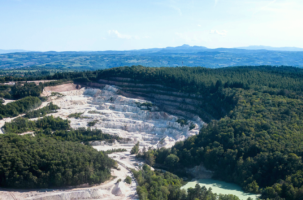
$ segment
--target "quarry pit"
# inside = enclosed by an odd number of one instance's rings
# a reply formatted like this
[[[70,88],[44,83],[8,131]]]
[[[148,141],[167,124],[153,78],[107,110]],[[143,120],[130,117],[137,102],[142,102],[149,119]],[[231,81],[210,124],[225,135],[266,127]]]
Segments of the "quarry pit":
[[[71,84],[66,84],[57,86],[47,87],[43,91],[42,96],[48,96],[48,100],[43,105],[52,102],[60,107],[57,113],[50,114],[55,117],[59,117],[70,120],[70,124],[73,129],[83,128],[100,129],[104,133],[118,136],[126,139],[124,142],[116,141],[109,143],[102,141],[96,141],[90,142],[91,146],[99,151],[104,151],[114,149],[124,149],[128,150],[124,152],[119,152],[108,154],[111,158],[117,161],[118,165],[118,169],[112,169],[112,179],[99,185],[91,186],[82,185],[76,188],[34,190],[0,190],[0,199],[29,199],[34,200],[88,199],[138,199],[136,192],[136,182],[129,169],[138,169],[144,163],[129,153],[131,149],[138,141],[140,144],[140,149],[144,148],[170,148],[178,141],[182,141],[190,136],[198,134],[201,127],[205,124],[198,115],[194,114],[190,110],[196,100],[190,99],[185,95],[176,93],[172,95],[156,90],[157,94],[150,92],[144,94],[144,90],[153,86],[145,86],[135,92],[131,92],[130,85],[127,85],[128,90],[118,84],[102,81],[98,83],[82,86]],[[124,180],[127,176],[132,176],[132,184],[127,184],[123,182],[117,183],[119,179]],[[81,113],[80,117],[76,118],[71,118],[67,116],[75,113]],[[183,119],[186,123],[180,124],[179,119]],[[93,122],[93,126],[88,126],[89,122]],[[3,119],[3,123],[11,119]],[[189,112],[184,111],[186,108]]]

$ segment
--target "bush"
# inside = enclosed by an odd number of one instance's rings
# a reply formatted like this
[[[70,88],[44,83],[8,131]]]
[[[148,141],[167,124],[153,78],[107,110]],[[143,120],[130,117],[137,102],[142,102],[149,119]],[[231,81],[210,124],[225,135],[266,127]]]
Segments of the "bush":
[[[127,176],[124,181],[125,182],[129,184],[131,184],[132,180],[130,176]]]
[[[93,126],[99,121],[97,120],[93,120],[95,121],[88,122],[87,125],[88,126]]]

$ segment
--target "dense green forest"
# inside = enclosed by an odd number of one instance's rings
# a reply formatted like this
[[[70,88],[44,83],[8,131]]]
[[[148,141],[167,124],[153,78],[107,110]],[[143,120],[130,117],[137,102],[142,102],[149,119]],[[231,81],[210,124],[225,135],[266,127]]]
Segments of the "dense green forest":
[[[25,82],[26,83],[16,82],[16,84],[12,85],[0,85],[0,97],[7,99],[18,99],[29,96],[34,96],[39,97],[43,90],[44,86],[41,82],[39,85],[37,85],[33,82],[29,83]]]
[[[11,89],[12,97],[15,99],[24,98],[22,97],[31,96],[35,96],[39,97],[43,90],[43,84],[41,83],[38,85],[32,82],[30,83],[25,83],[22,86],[20,82],[17,82]]]
[[[11,93],[10,95],[11,86],[7,85],[0,85],[0,98],[11,99]]]
[[[201,187],[197,184],[195,188],[190,188],[186,191],[179,188],[183,185],[183,180],[177,176],[171,173],[167,172],[163,173],[157,170],[152,171],[148,165],[144,165],[141,170],[137,171],[133,170],[132,171],[138,183],[137,190],[140,200],[239,200],[238,196],[230,195],[219,195],[212,192],[211,190],[204,187]]]
[[[84,145],[80,143],[88,144],[89,141],[100,140],[105,140],[110,142],[114,140],[119,140],[119,137],[105,134],[100,130],[94,130],[82,128],[75,130],[71,129],[68,120],[50,116],[41,118],[36,121],[32,121],[26,118],[19,117],[4,126],[5,134],[0,136],[0,187],[27,188],[40,188],[77,185],[85,183],[93,184],[103,182],[111,177],[110,170],[116,163],[107,156],[108,152],[99,152],[88,145]],[[19,136],[15,133],[23,133],[27,131],[35,131],[35,137],[29,136]],[[124,151],[122,148],[118,151]]]
[[[70,186],[86,183],[93,184],[103,182],[111,177],[110,168],[114,166],[115,162],[102,152],[99,152],[91,147],[79,143],[64,141],[60,141],[50,138],[41,137],[21,136],[9,134],[0,135],[0,187],[27,188],[46,188],[71,185]]]

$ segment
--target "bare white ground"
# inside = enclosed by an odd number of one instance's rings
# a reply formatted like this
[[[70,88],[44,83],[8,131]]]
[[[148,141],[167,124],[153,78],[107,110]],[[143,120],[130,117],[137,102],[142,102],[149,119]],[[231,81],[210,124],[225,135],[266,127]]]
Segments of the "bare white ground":
[[[173,146],[175,142],[183,140],[192,135],[197,134],[203,125],[203,121],[197,116],[193,119],[189,119],[188,124],[181,126],[177,121],[178,117],[159,110],[157,106],[146,106],[146,103],[153,103],[144,100],[129,98],[119,95],[119,91],[116,87],[107,85],[102,89],[84,89],[61,92],[64,96],[53,96],[48,99],[60,107],[57,113],[51,114],[55,117],[67,118],[71,121],[71,127],[75,129],[80,128],[88,128],[88,122],[96,121],[96,124],[89,128],[96,129],[100,129],[105,133],[119,136],[122,138],[129,138],[131,141],[123,143],[116,142],[111,144],[100,141],[90,142],[95,149],[104,151],[106,150],[124,148],[128,151],[109,154],[109,156],[118,162],[120,170],[113,169],[112,174],[115,178],[112,180],[97,186],[60,190],[11,191],[0,191],[0,199],[31,199],[42,200],[93,199],[138,199],[136,192],[136,182],[129,169],[136,169],[144,163],[128,153],[136,142],[140,142],[140,148],[147,147],[145,148],[169,147]],[[127,175],[133,177],[131,186],[123,182]],[[74,113],[83,113],[79,119],[69,118],[67,116]],[[189,131],[191,123],[195,124],[195,128]],[[119,184],[115,183],[120,179],[123,181]]]

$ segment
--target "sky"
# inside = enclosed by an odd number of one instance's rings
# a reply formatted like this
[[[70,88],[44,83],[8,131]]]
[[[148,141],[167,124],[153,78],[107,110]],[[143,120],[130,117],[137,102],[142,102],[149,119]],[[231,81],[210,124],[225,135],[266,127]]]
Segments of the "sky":
[[[261,45],[277,47],[303,47],[303,0],[298,0],[0,0],[0,49],[20,49],[38,51],[83,51],[122,50],[171,47],[185,44],[215,48],[223,47],[228,48],[255,45]]]

